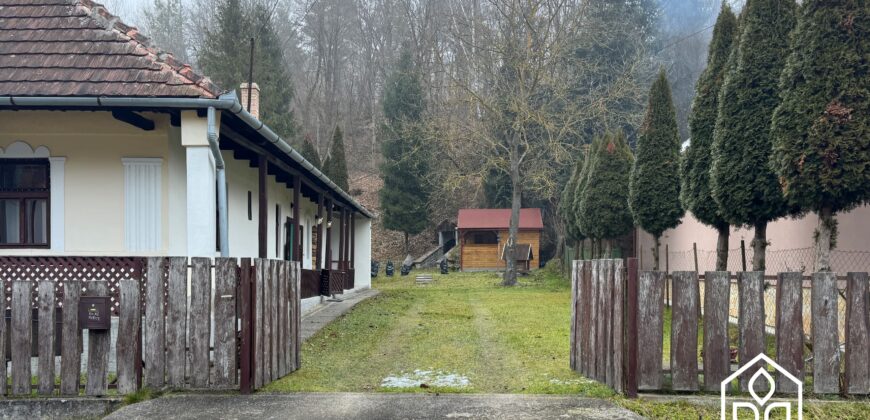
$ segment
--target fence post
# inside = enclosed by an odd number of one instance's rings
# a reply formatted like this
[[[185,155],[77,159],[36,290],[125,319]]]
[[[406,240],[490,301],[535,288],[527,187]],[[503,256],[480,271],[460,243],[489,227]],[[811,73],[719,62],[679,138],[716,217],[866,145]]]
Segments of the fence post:
[[[239,384],[241,394],[250,394],[252,390],[251,382],[253,375],[252,371],[254,367],[252,366],[253,356],[252,352],[254,336],[253,337],[252,319],[253,297],[251,283],[252,279],[251,272],[251,258],[241,258],[239,270],[239,286],[241,327],[240,370]]]
[[[32,289],[32,283],[28,280],[12,282],[11,316],[11,331],[12,393],[16,395],[29,395],[31,391],[31,367],[32,317],[31,305]]]
[[[818,394],[836,394],[839,390],[839,371],[840,365],[838,331],[838,291],[836,283],[836,273],[830,272],[819,272],[812,275],[812,329],[813,351],[813,384],[814,392]]]
[[[745,241],[741,238],[740,245],[741,258],[742,266],[742,270],[740,270],[745,272],[747,270],[746,265],[746,256]]]
[[[845,358],[845,392],[851,394],[867,394],[870,390],[870,338],[868,324],[870,317],[868,305],[868,272],[850,272],[847,276],[846,311],[845,333],[846,337]]]
[[[638,327],[637,323],[638,307],[638,258],[627,258],[627,265],[626,302],[625,312],[627,316],[625,326],[625,350],[623,361],[625,368],[625,380],[624,391],[626,396],[630,398],[636,398],[638,386],[637,380],[638,344]]]

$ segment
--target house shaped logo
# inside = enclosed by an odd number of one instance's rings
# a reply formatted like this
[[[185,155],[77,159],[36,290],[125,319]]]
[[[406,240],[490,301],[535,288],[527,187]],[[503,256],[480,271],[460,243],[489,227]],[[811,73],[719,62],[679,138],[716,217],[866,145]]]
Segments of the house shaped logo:
[[[773,412],[782,410],[786,412],[785,420],[802,420],[802,405],[803,383],[797,378],[762,352],[720,383],[721,395],[721,420],[737,420],[740,413],[753,413],[755,420],[769,420]],[[795,384],[797,388],[797,402],[796,407],[790,402],[769,402],[775,391],[775,381],[767,371],[768,364]],[[735,399],[730,403],[731,409],[728,409],[728,399],[725,393],[731,382],[740,377],[752,368],[757,368],[748,383],[748,388],[753,401],[739,401]],[[769,385],[764,396],[759,396],[755,389],[765,389],[763,383],[756,385],[761,380],[766,380]],[[792,415],[796,410],[796,416]],[[760,361],[765,362],[759,365]]]

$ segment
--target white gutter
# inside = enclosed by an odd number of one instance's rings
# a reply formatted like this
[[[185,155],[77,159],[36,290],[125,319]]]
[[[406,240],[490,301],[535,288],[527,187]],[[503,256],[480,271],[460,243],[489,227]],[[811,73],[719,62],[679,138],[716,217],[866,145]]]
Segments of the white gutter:
[[[50,106],[54,107],[87,108],[99,108],[126,107],[149,108],[202,109],[212,108],[229,111],[256,131],[288,156],[294,161],[299,164],[364,215],[370,218],[375,216],[334,183],[324,174],[294,149],[284,140],[258,119],[246,111],[232,92],[221,96],[217,99],[191,98],[120,97],[45,97],[23,96],[0,96],[0,110],[4,107],[41,107]]]

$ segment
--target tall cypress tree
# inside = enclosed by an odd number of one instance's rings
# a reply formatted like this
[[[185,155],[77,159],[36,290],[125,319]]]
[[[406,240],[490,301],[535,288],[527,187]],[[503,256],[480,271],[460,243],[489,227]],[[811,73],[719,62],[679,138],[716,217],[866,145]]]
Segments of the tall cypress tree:
[[[600,146],[603,141],[603,136],[597,136],[592,142],[587,149],[583,167],[579,173],[575,188],[573,208],[575,228],[583,236],[591,239],[592,253],[592,257],[596,258],[596,239],[592,234],[594,228],[590,225],[595,222],[586,218],[587,211],[585,207],[586,203],[583,198],[586,196],[586,191],[589,186],[589,175],[593,168],[598,157]]]
[[[385,228],[403,232],[405,239],[405,253],[409,253],[409,234],[417,234],[423,231],[429,223],[428,201],[431,190],[427,180],[429,173],[428,161],[431,157],[423,137],[422,125],[424,108],[424,98],[419,74],[413,63],[410,49],[406,46],[402,49],[396,69],[386,82],[383,103],[385,123],[381,130],[383,161],[380,168],[384,184],[379,193]]]
[[[311,135],[306,134],[303,140],[299,150],[300,154],[313,165],[318,169],[323,170],[323,166],[319,154],[311,141]]]
[[[628,208],[629,178],[634,159],[625,137],[623,133],[606,133],[597,145],[596,158],[588,173],[587,186],[581,199],[584,213],[581,217],[584,221],[588,236],[605,241],[605,256],[612,257],[612,239],[622,236],[630,232],[634,225],[631,213]]]
[[[723,3],[722,8],[715,25],[708,53],[707,67],[701,75],[696,86],[696,94],[689,120],[691,139],[682,159],[681,178],[681,199],[684,207],[691,212],[699,221],[716,229],[718,234],[716,270],[727,271],[728,243],[730,226],[721,214],[718,206],[711,196],[709,170],[711,162],[711,148],[713,141],[713,134],[718,108],[718,97],[721,89],[727,62],[735,42],[738,26],[736,17],[727,4]]]
[[[648,106],[639,135],[636,158],[631,173],[629,204],[636,223],[655,237],[655,245],[653,250],[654,270],[659,270],[659,259],[660,237],[665,230],[676,227],[680,222],[684,212],[679,199],[680,191],[679,167],[680,163],[680,141],[675,108],[664,69],[661,69],[650,90]]]
[[[346,192],[349,189],[346,159],[342,130],[336,125],[330,149],[329,154],[323,165],[323,172],[337,185]]]
[[[584,240],[585,236],[579,231],[577,223],[577,217],[573,210],[576,187],[586,159],[585,151],[576,161],[570,177],[566,183],[562,193],[558,209],[558,213],[563,222],[568,240],[574,243],[575,253],[575,258],[582,255],[580,248],[580,241]]]
[[[780,101],[778,82],[787,58],[789,36],[795,24],[796,5],[793,0],[748,0],[742,15],[739,44],[729,60],[729,66],[720,95],[712,152],[713,162],[710,175],[712,194],[724,219],[734,225],[751,225],[756,229],[753,241],[753,270],[761,271],[765,270],[765,255],[767,244],[766,229],[768,223],[787,214],[788,210],[776,175],[769,164],[772,148],[770,130],[772,113]]]
[[[283,48],[281,44],[272,18],[271,9],[264,2],[257,2],[249,9],[245,9],[239,0],[222,0],[217,3],[216,25],[205,28],[204,45],[199,55],[199,61],[205,73],[210,76],[215,83],[225,89],[238,89],[241,83],[248,81],[250,58],[250,37],[255,38],[255,49],[253,75],[253,81],[260,86],[260,119],[274,131],[283,137],[288,138],[295,136],[297,128],[291,106],[294,91],[292,82],[284,62]]]
[[[805,0],[800,9],[800,15],[791,45],[791,52],[781,79],[781,103],[774,113],[772,123],[773,149],[772,164],[779,176],[780,185],[788,203],[805,211],[817,211],[820,218],[815,238],[818,250],[816,271],[830,271],[830,249],[836,246],[836,226],[835,213],[848,210],[870,199],[870,95],[870,77],[867,70],[867,57],[870,50],[870,11],[865,0]]]

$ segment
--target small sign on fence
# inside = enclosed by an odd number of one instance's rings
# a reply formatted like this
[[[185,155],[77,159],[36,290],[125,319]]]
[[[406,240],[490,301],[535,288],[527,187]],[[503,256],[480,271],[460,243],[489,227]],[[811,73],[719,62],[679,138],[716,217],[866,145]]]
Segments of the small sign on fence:
[[[110,321],[111,317],[110,300],[109,296],[81,296],[78,309],[79,329],[96,330],[106,330],[110,329]]]

